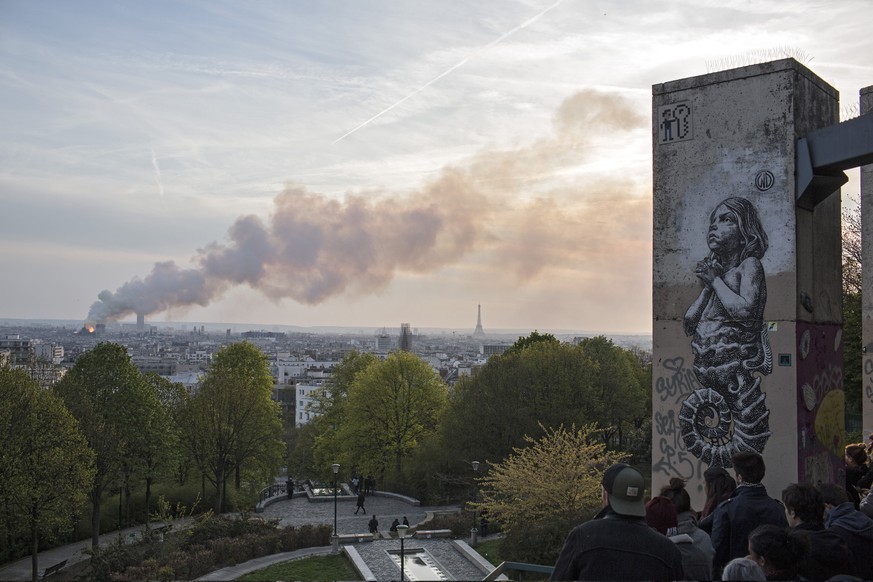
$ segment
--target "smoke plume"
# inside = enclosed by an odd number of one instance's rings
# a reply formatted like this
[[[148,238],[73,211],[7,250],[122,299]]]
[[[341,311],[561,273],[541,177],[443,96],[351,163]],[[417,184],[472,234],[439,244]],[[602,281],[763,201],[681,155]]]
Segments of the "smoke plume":
[[[198,250],[190,268],[180,268],[174,261],[158,262],[146,277],[132,279],[113,292],[104,289],[90,309],[88,321],[103,322],[138,313],[149,315],[172,309],[209,305],[233,287],[245,284],[276,301],[287,298],[311,306],[342,294],[369,294],[385,288],[398,273],[428,273],[477,255],[476,260],[521,282],[548,268],[581,268],[580,248],[587,253],[603,245],[604,260],[611,260],[616,244],[635,244],[647,236],[650,200],[629,194],[630,185],[615,180],[581,193],[578,179],[563,175],[586,161],[585,153],[599,135],[647,127],[647,120],[622,97],[595,91],[584,91],[567,98],[554,114],[553,135],[518,149],[483,152],[459,164],[443,168],[437,177],[416,190],[402,195],[379,192],[353,192],[340,201],[297,186],[289,186],[276,196],[273,209],[266,221],[255,215],[240,216],[228,230],[226,242],[213,242]],[[612,241],[608,251],[604,237]]]

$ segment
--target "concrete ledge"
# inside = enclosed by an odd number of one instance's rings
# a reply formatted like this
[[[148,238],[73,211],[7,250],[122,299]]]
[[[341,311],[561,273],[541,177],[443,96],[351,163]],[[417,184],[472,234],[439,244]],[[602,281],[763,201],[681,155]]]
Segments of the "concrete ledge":
[[[370,542],[376,539],[374,535],[368,532],[363,533],[349,534],[341,534],[337,536],[341,545],[345,544]]]
[[[377,578],[369,568],[355,548],[352,546],[343,546],[343,551],[352,562],[353,566],[357,571],[363,580],[367,582],[377,582]]]
[[[416,539],[449,538],[452,536],[452,529],[438,529],[436,530],[416,530],[412,538]]]
[[[454,540],[453,543],[457,550],[463,555],[486,575],[490,573],[497,568],[489,562],[468,544],[461,540]],[[502,576],[500,579],[506,580],[507,576]]]
[[[414,498],[397,493],[386,491],[377,491],[370,494],[372,496],[387,497],[399,500],[407,503],[413,506],[419,506],[421,505],[420,501]]]

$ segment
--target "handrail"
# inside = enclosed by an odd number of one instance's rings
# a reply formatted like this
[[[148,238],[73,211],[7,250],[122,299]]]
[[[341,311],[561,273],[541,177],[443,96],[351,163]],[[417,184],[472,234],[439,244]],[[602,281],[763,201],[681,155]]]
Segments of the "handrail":
[[[547,566],[517,562],[504,561],[484,578],[482,582],[490,582],[495,580],[506,571],[527,572],[551,575],[554,568],[551,566]]]
[[[278,496],[282,496],[287,495],[287,488],[286,484],[282,483],[275,483],[271,485],[262,489],[259,495],[259,502],[262,502],[267,499]]]

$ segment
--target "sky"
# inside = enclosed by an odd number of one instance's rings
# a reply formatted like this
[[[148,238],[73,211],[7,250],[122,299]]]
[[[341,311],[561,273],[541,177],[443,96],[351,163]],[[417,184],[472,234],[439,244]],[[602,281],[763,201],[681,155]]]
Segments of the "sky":
[[[150,321],[233,322],[269,325],[452,328],[472,330],[481,304],[483,328],[650,333],[652,324],[652,260],[651,87],[655,84],[791,55],[839,90],[847,116],[856,113],[859,89],[873,84],[870,0],[811,1],[431,0],[224,1],[220,0],[0,0],[0,317],[134,321],[137,309]],[[843,195],[857,200],[857,170]]]

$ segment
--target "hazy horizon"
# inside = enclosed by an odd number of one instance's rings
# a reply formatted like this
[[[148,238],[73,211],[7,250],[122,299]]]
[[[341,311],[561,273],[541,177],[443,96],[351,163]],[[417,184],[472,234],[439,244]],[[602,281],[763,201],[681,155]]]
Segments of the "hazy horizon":
[[[146,321],[147,326],[181,329],[181,325],[190,328],[203,326],[208,331],[224,331],[231,328],[234,332],[251,331],[320,331],[326,333],[355,334],[374,334],[383,329],[393,332],[399,332],[400,324],[380,326],[353,326],[331,325],[300,326],[285,324],[266,324],[235,322],[165,321]],[[534,331],[561,336],[577,335],[594,336],[634,337],[651,338],[651,332],[618,332],[598,330],[585,330],[538,328],[499,328],[491,329],[485,328],[486,336],[507,339],[500,336],[512,336],[516,334],[527,335]],[[28,318],[16,318],[0,317],[0,325],[5,326],[37,327],[42,326],[70,327],[75,328],[80,327],[85,322],[76,319]],[[421,334],[457,333],[465,335],[472,335],[476,326],[462,328],[446,327],[419,327],[410,322],[411,328]],[[136,324],[135,320],[114,322],[110,325],[120,325],[131,326]]]

